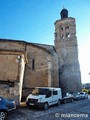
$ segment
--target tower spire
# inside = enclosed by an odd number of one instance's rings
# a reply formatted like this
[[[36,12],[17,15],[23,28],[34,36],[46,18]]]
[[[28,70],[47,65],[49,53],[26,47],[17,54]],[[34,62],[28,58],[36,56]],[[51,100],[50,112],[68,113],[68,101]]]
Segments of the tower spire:
[[[61,12],[60,11],[61,19],[68,18],[68,10],[64,8],[64,5],[63,8]]]

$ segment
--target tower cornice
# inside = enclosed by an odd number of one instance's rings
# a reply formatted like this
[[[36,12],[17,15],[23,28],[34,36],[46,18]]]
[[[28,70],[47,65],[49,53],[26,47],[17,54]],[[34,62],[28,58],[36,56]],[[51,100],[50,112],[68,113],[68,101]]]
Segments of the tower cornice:
[[[75,20],[75,18],[71,17],[67,17],[69,18],[60,19],[55,21],[54,25],[58,22],[60,22],[72,19],[73,20]]]

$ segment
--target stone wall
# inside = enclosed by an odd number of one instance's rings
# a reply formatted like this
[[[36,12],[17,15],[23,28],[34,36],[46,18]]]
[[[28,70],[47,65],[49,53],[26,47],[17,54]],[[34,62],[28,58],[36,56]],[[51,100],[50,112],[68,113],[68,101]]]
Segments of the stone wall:
[[[22,45],[19,41],[18,43],[13,41],[7,41],[9,40],[4,41],[4,40],[2,41],[1,39],[0,44],[0,95],[6,98],[7,98],[15,100],[17,105],[20,104],[21,99],[22,95],[22,90],[23,80],[24,72],[24,68],[26,61],[25,50],[25,46],[22,42]]]
[[[21,41],[5,40],[0,40],[0,72],[0,80],[6,82],[1,82],[1,85],[3,88],[4,91],[0,90],[2,94],[0,95],[4,95],[6,97],[10,98],[14,98],[17,104],[19,104],[21,99],[22,93],[22,89],[24,89],[24,93],[25,93],[25,90],[28,90],[38,86],[44,87],[47,86],[57,87],[59,86],[58,67],[58,57],[54,47],[52,46],[48,46],[44,45],[38,46],[38,44],[34,44]],[[4,87],[3,87],[5,84],[6,88]],[[23,96],[27,96],[24,94],[23,94]],[[23,76],[24,74],[24,78],[23,80]],[[29,62],[26,63],[26,61],[27,61]],[[26,58],[27,60],[25,60]],[[25,64],[25,67],[24,66]],[[12,82],[14,83],[11,83]]]
[[[49,86],[49,81],[50,83],[51,81],[50,85],[51,84],[50,86],[58,86],[58,64],[57,66],[58,60],[56,55],[56,57],[53,55],[48,51],[44,49],[39,48],[41,47],[36,47],[32,45],[28,44],[30,45],[27,45],[27,51],[26,49],[28,58],[28,64],[26,66],[25,72],[24,83],[24,87],[33,87],[31,88],[38,86]],[[51,64],[51,68],[49,68],[49,63]],[[33,59],[34,61],[34,70],[33,67]],[[51,78],[48,77],[52,76],[51,77]],[[49,80],[50,78],[50,81]]]
[[[18,78],[18,71],[19,73],[18,69],[19,70],[18,66],[18,62],[16,61],[17,59],[17,55],[12,55],[0,54],[0,80],[4,80],[7,81],[5,80],[16,81]]]
[[[5,39],[0,39],[0,50],[8,50],[15,51],[13,50],[21,51],[25,51],[25,49],[26,43],[22,41],[23,42],[12,40],[7,39],[3,40]]]
[[[0,96],[5,97],[3,98],[7,98],[11,100],[15,100],[17,106],[18,105],[20,104],[20,100],[18,99],[20,99],[20,95],[19,90],[20,84],[16,82],[15,83],[14,87],[12,87],[6,84],[0,84]]]
[[[22,95],[23,78],[24,74],[24,69],[25,63],[24,54],[23,56],[21,52],[21,55],[19,51],[19,53],[15,52],[7,51],[3,51],[1,52],[0,50],[0,95],[6,98],[12,99],[15,100],[17,105],[20,104],[21,99]]]

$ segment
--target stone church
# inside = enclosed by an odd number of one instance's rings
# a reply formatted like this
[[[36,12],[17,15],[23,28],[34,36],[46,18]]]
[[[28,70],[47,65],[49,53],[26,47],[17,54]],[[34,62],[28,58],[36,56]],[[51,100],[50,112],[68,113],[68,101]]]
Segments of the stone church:
[[[4,97],[10,98],[15,100],[17,104],[19,104],[23,95],[23,90],[27,95],[27,89],[31,89],[37,86],[42,87],[61,87],[63,92],[63,93],[80,91],[81,89],[81,81],[80,68],[78,58],[78,46],[76,34],[76,27],[75,18],[69,17],[68,16],[68,11],[67,9],[63,9],[60,13],[61,17],[61,19],[55,21],[54,26],[55,24],[55,31],[54,36],[55,34],[54,46],[52,45],[41,44],[35,43],[31,43],[24,41],[18,40],[4,39],[0,39],[0,95]]]

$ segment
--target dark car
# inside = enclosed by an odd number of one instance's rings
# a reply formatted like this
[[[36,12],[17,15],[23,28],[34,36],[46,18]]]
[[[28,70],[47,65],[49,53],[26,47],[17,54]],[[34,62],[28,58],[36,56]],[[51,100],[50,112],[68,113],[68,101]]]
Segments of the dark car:
[[[8,112],[12,111],[12,110],[16,109],[16,106],[15,101],[6,99],[7,98],[0,97],[0,120],[6,120],[7,118]]]
[[[64,95],[61,101],[61,103],[64,103],[73,102],[73,95],[70,93],[66,93],[65,97]]]

